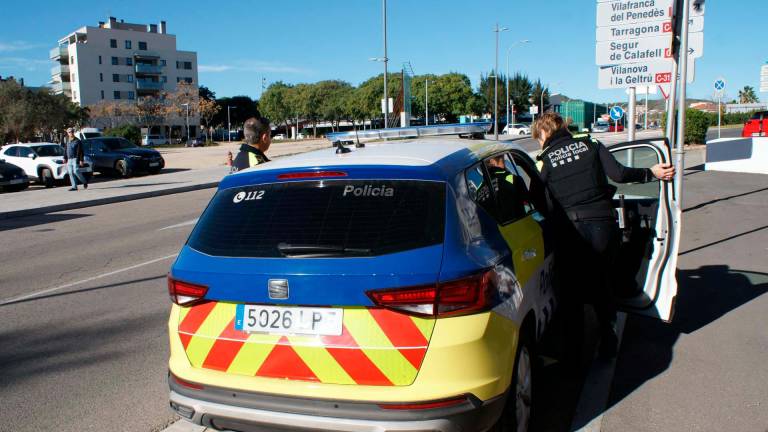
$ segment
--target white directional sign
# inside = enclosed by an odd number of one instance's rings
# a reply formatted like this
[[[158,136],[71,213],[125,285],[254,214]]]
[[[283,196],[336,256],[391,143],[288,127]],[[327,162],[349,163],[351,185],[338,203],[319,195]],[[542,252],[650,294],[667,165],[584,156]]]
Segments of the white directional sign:
[[[597,27],[599,27],[622,24],[629,24],[652,21],[658,21],[672,18],[674,0],[598,0],[597,7]],[[695,3],[691,2],[689,17],[699,17],[704,16],[705,8],[702,6],[697,8]]]
[[[599,69],[599,78],[598,85],[600,89],[610,89],[669,84],[672,80],[672,62],[667,60],[659,60],[644,63],[628,64],[623,64],[608,66],[604,66]],[[695,77],[695,62],[691,61],[688,66],[688,71],[687,82],[692,83]]]
[[[614,24],[596,28],[596,41],[602,41],[633,39],[661,36],[671,36],[673,32],[673,27],[671,19],[660,21],[647,22],[632,24]],[[689,18],[689,33],[697,33],[704,31],[704,16]]]
[[[671,44],[672,40],[671,35],[666,36],[619,41],[611,41],[597,42],[596,55],[596,62],[598,66],[621,64],[636,63],[667,59],[672,58]],[[698,58],[702,56],[704,43],[703,33],[695,33],[689,35],[689,58]]]
[[[761,66],[761,81],[760,92],[768,92],[768,64]]]

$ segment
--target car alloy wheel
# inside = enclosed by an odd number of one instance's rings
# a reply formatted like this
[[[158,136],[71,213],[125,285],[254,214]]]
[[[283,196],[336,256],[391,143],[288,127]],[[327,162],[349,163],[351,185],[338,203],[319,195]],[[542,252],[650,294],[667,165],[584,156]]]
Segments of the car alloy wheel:
[[[123,177],[127,177],[131,174],[127,166],[127,162],[124,160],[118,160],[116,164],[116,169],[122,178]]]
[[[513,388],[515,401],[515,413],[517,432],[527,432],[528,430],[531,417],[532,393],[532,365],[530,353],[527,346],[522,345],[516,367],[516,378],[515,387]]]

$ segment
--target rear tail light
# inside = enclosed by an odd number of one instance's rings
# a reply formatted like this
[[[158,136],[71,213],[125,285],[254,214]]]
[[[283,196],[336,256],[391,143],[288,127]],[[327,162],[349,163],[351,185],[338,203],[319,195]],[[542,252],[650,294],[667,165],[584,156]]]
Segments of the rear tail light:
[[[462,395],[453,398],[422,402],[405,403],[397,404],[379,404],[380,408],[388,410],[424,410],[450,407],[462,404],[468,401],[468,395]]]
[[[367,294],[376,305],[415,315],[428,316],[451,316],[471,314],[488,310],[493,307],[496,292],[493,280],[493,269],[478,274],[452,281],[426,286],[413,287],[368,291]]]
[[[202,385],[184,380],[171,373],[170,375],[173,380],[173,381],[182,386],[193,390],[203,390],[204,388]]]
[[[204,297],[208,291],[208,287],[177,280],[168,275],[168,290],[171,301],[180,306],[190,306],[204,301]]]

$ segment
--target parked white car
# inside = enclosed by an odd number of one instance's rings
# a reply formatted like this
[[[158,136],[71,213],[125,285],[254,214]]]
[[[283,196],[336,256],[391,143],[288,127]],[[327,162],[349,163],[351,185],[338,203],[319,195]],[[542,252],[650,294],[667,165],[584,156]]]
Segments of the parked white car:
[[[285,140],[286,138],[285,134],[280,133],[282,134],[277,134],[273,137],[271,138],[274,140]]]
[[[142,138],[142,145],[144,146],[165,145],[169,144],[168,138],[160,135],[144,135]]]
[[[503,129],[502,134],[511,135],[530,135],[531,133],[530,127],[527,125],[519,123],[515,123],[508,125]]]
[[[97,128],[83,128],[74,134],[78,139],[82,140],[99,137],[103,136],[102,131]]]
[[[6,145],[0,149],[0,156],[8,162],[21,168],[29,178],[48,187],[53,187],[57,180],[67,180],[67,174],[66,165],[64,161],[64,149],[61,145],[53,143],[22,143]],[[92,164],[87,159],[85,165],[79,169],[87,177],[92,176]]]

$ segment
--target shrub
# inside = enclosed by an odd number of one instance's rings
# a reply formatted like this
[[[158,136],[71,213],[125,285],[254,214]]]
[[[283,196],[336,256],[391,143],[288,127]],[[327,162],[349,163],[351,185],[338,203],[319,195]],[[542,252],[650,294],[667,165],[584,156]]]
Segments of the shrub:
[[[706,134],[708,129],[712,124],[712,117],[711,113],[707,113],[694,109],[686,109],[686,123],[685,144],[704,144],[706,141]],[[662,119],[662,130],[666,130],[667,116],[665,112]],[[714,125],[717,121],[716,115],[715,116]]]
[[[121,137],[125,138],[133,143],[137,145],[141,145],[141,131],[137,126],[133,125],[124,125],[117,127],[113,128],[104,130],[104,135],[107,136]]]

